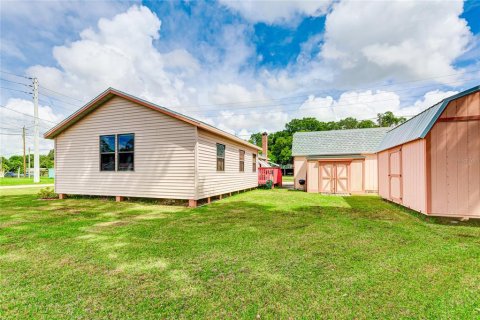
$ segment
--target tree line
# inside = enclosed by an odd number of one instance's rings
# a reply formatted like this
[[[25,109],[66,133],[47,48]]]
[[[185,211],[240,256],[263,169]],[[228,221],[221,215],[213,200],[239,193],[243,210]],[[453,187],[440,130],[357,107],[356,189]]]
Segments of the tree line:
[[[19,168],[21,173],[23,173],[23,155],[13,155],[8,158],[2,156],[1,159],[2,168],[4,172],[13,172],[17,173]],[[47,155],[40,155],[40,168],[54,168],[54,150],[50,150]],[[30,153],[30,160],[31,168],[33,168],[34,155]],[[28,171],[28,155],[26,155],[26,159],[27,169]]]
[[[388,127],[397,125],[407,120],[403,117],[396,117],[391,111],[377,114],[376,121],[368,120],[358,120],[352,117],[348,117],[339,121],[324,122],[312,117],[307,117],[300,119],[294,119],[287,123],[284,130],[279,131],[269,134],[268,139],[268,157],[272,162],[283,165],[292,163],[292,147],[293,133],[298,132],[339,130],[365,128]],[[262,133],[258,132],[251,135],[249,142],[261,147],[262,141]]]

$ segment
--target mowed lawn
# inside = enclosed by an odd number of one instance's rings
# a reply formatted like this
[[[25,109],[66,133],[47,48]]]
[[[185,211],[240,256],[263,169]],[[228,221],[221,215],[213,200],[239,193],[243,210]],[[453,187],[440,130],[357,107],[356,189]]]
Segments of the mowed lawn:
[[[117,203],[111,200],[87,198],[47,201],[36,200],[30,189],[0,191],[0,319],[34,318],[71,318],[94,319],[130,318],[145,319],[174,318],[237,318],[254,319],[323,318],[376,319],[393,318],[451,319],[480,317],[480,229],[475,222],[453,224],[448,221],[430,220],[372,196],[333,197],[283,190],[257,190],[237,195],[197,209],[136,201]]]
[[[0,178],[0,186],[6,186],[23,185],[27,185],[31,184],[34,185],[33,178],[13,178],[10,177],[6,178]],[[40,177],[40,184],[54,184],[54,179],[52,178],[44,177]]]

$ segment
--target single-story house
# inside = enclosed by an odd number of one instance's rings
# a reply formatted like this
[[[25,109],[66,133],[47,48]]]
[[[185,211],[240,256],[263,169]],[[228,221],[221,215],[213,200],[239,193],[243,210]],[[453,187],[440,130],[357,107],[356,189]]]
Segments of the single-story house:
[[[405,206],[428,215],[459,217],[480,217],[480,85],[447,98],[431,107],[388,132],[385,136],[378,149],[379,193],[381,197]]]
[[[296,189],[302,189],[308,192],[319,193],[345,194],[364,193],[374,193],[378,192],[377,163],[377,157],[376,152],[382,139],[390,128],[366,128],[364,129],[339,130],[312,132],[298,132],[293,135],[292,155],[294,159],[294,185]]]
[[[257,165],[259,147],[205,123],[117,90],[109,88],[49,131],[44,136],[55,141],[55,167],[56,171],[55,190],[62,198],[68,194],[85,195],[116,196],[119,202],[125,197],[135,197],[181,199],[189,200],[189,206],[196,206],[198,200],[256,187],[258,186]]]

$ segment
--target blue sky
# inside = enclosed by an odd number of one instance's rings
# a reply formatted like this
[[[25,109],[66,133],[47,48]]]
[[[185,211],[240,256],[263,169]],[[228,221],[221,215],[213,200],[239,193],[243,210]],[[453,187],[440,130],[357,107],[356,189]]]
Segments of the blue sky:
[[[435,1],[383,2],[336,1],[302,2],[277,1],[217,1],[161,2],[67,1],[55,2],[1,1],[1,70],[24,76],[36,76],[44,88],[41,97],[44,130],[108,87],[112,86],[203,120],[245,138],[251,133],[262,130],[273,131],[282,129],[286,121],[296,117],[313,116],[326,121],[352,116],[362,119],[371,119],[379,112],[390,110],[407,116],[415,114],[448,95],[478,84],[480,49],[480,1]],[[25,83],[30,80],[2,73],[2,88],[1,105],[30,114],[30,96],[14,90],[30,89],[10,81]],[[12,128],[32,121],[29,117],[2,110],[2,124],[10,123]],[[3,153],[14,152],[10,142],[2,137]]]

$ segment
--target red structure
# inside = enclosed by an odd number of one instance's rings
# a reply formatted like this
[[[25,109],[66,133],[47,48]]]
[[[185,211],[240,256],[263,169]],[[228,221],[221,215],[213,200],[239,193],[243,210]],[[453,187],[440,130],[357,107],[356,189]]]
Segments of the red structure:
[[[272,188],[276,185],[281,187],[282,185],[282,172],[281,168],[275,167],[262,167],[258,168],[258,184],[261,185],[265,185],[268,180],[272,180]]]

